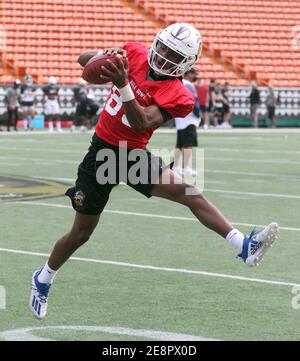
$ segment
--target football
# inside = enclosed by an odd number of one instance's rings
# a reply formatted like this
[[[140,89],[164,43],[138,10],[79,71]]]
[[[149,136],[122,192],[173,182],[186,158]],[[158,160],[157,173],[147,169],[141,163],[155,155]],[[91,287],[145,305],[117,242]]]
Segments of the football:
[[[105,82],[100,77],[102,71],[101,67],[107,65],[109,60],[116,64],[116,60],[119,55],[109,55],[97,54],[88,61],[84,67],[82,74],[82,78],[89,83],[94,84],[104,84]]]

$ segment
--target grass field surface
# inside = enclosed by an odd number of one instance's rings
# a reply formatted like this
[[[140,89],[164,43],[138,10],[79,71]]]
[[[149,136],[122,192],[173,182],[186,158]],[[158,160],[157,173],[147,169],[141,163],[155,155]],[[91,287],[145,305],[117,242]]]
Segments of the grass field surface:
[[[297,284],[300,284],[299,262],[300,254],[300,133],[282,130],[261,132],[200,132],[198,140],[205,153],[205,195],[242,231],[248,233],[255,226],[262,226],[274,221],[279,222],[280,230],[278,239],[259,268],[249,268],[235,258],[235,253],[228,243],[199,223],[188,209],[178,204],[155,198],[148,199],[126,186],[118,186],[113,192],[98,227],[92,237],[59,272],[50,293],[48,315],[43,322],[33,319],[28,306],[31,277],[33,271],[44,264],[56,240],[70,229],[74,215],[69,200],[63,194],[66,188],[74,182],[78,165],[88,148],[91,134],[37,134],[33,133],[0,135],[0,203],[1,207],[0,258],[0,296],[5,297],[0,304],[0,340],[22,338],[64,340],[132,340],[163,339],[167,333],[174,333],[168,338],[239,340],[300,340],[300,311],[297,307]],[[175,141],[175,132],[155,133],[149,148],[173,148]],[[18,189],[28,200],[9,201],[7,194],[18,193]]]

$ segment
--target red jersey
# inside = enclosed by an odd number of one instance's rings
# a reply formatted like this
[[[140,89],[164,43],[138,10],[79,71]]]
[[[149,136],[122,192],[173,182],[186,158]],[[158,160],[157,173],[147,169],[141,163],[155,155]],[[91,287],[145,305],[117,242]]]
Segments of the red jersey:
[[[194,98],[178,78],[156,81],[146,79],[149,71],[149,67],[147,59],[148,50],[142,43],[128,43],[123,47],[127,51],[127,55],[129,66],[129,82],[139,104],[144,107],[156,104],[160,109],[164,109],[172,118],[179,117],[184,117],[192,111],[194,106]],[[139,148],[145,149],[153,133],[156,128],[141,131],[137,131],[130,127],[129,123],[126,117],[119,91],[116,86],[113,86],[107,100],[103,110],[100,115],[96,127],[96,135],[111,145],[119,146],[119,141],[127,141],[127,145],[128,149]]]
[[[197,91],[198,97],[199,102],[201,106],[206,106],[207,104],[207,96],[209,91],[208,87],[204,84],[199,85],[201,86],[195,86]]]

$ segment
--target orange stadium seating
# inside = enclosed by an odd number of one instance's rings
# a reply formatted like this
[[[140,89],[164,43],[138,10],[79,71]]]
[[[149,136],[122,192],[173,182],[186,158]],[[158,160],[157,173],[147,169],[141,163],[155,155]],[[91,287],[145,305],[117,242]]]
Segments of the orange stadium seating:
[[[298,49],[292,46],[292,28],[300,23],[300,1],[292,0],[283,1],[269,0],[188,0],[184,2],[184,10],[181,0],[164,1],[160,0],[87,0],[7,0],[0,3],[0,22],[5,32],[5,41],[3,47],[7,58],[13,59],[15,66],[23,67],[41,83],[45,83],[50,75],[58,77],[60,83],[70,84],[77,82],[81,72],[80,67],[77,63],[77,57],[83,51],[121,45],[127,41],[140,41],[150,45],[159,28],[172,22],[183,21],[193,23],[201,32],[205,43],[212,50],[218,51],[218,59],[212,56],[213,52],[205,52],[198,65],[201,71],[201,76],[206,79],[213,77],[226,81],[235,86],[245,86],[250,80],[235,71],[234,64],[239,65],[244,72],[255,75],[258,79],[272,80],[273,86],[300,86],[300,43]],[[10,82],[14,77],[1,70],[0,64],[0,83]],[[225,67],[227,59],[233,66]]]

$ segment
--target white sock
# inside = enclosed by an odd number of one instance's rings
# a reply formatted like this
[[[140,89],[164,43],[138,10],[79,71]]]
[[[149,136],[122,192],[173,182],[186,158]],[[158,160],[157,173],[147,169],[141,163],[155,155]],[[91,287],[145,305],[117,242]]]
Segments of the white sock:
[[[226,237],[226,239],[233,247],[238,253],[238,254],[242,252],[244,236],[239,230],[235,229],[231,230]]]
[[[57,272],[57,271],[52,270],[48,265],[48,261],[43,268],[41,272],[38,277],[38,281],[41,283],[45,283],[47,284],[52,283],[55,276]]]

